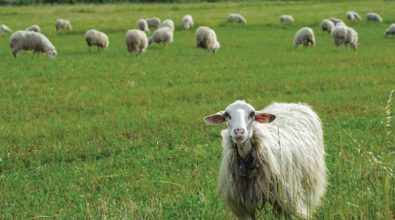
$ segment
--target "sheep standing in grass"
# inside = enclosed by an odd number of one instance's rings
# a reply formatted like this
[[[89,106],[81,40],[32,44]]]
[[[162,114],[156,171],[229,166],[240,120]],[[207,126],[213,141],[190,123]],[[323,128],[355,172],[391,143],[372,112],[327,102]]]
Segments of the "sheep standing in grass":
[[[141,54],[145,52],[148,46],[148,41],[146,33],[140,30],[136,29],[132,29],[127,31],[125,38],[126,45],[129,53],[131,53],[133,52]]]
[[[168,27],[169,28],[173,31],[175,30],[175,26],[173,20],[169,19],[164,20],[163,23],[158,27],[160,28],[164,27]]]
[[[183,28],[187,30],[191,28],[192,26],[193,28],[193,19],[191,15],[186,15],[182,18],[182,22]]]
[[[237,23],[246,24],[247,22],[245,18],[241,15],[240,14],[230,13],[232,14],[228,14],[228,22],[233,23]]]
[[[3,32],[11,33],[12,31],[8,26],[4,24],[0,24],[0,33],[5,33]]]
[[[358,45],[358,35],[356,31],[353,28],[345,26],[336,26],[332,32],[332,37],[333,35],[334,42],[337,47],[343,44],[346,46],[350,43],[351,47],[354,51],[357,49]]]
[[[9,39],[10,46],[12,49],[13,56],[16,58],[17,53],[21,50],[34,50],[33,54],[44,52],[48,55],[49,58],[55,58],[57,54],[57,52],[55,48],[51,42],[49,41],[47,37],[40,33],[35,32],[31,31],[17,31],[10,36],[10,41]]]
[[[58,32],[62,30],[69,31],[73,30],[72,29],[72,26],[70,21],[69,20],[61,19],[57,19],[56,22],[55,26],[56,28],[56,32]]]
[[[395,35],[395,23],[391,24],[385,32],[385,37],[387,37],[389,35]]]
[[[290,15],[281,15],[280,18],[280,22],[283,23],[292,23],[294,22],[294,18]]]
[[[328,19],[324,19],[321,23],[320,26],[322,31],[326,32],[331,33],[335,26],[333,22],[332,21]]]
[[[350,20],[361,20],[361,17],[360,16],[357,12],[353,11],[348,11],[346,14],[347,19]]]
[[[315,37],[314,33],[312,29],[308,27],[304,27],[297,31],[297,32],[294,39],[293,46],[295,48],[303,44],[305,47],[310,46],[314,46],[315,44]]]
[[[109,40],[107,35],[105,33],[98,31],[94,29],[90,29],[92,30],[88,30],[85,34],[85,39],[90,51],[91,46],[95,45],[96,47],[97,45],[99,52],[100,50],[102,51],[107,48],[108,48],[109,44]]]
[[[149,45],[153,43],[154,42],[159,44],[162,43],[166,45],[173,42],[173,31],[171,28],[167,27],[161,27],[156,30],[148,40],[149,44]]]
[[[212,52],[215,53],[219,50],[220,46],[220,44],[217,39],[215,31],[208,27],[202,26],[196,30],[196,42],[197,48],[201,48]]]
[[[273,205],[273,213],[278,214],[294,215],[300,218],[310,219],[324,194],[327,183],[326,178],[326,170],[323,134],[320,120],[316,113],[308,106],[303,104],[296,104],[274,103],[257,112],[251,105],[243,101],[236,101],[228,106],[224,111],[205,117],[205,122],[210,125],[226,122],[229,127],[222,131],[223,157],[221,165],[218,188],[227,205],[236,216],[241,219],[255,219],[255,211],[262,203],[269,202]]]
[[[149,28],[148,23],[145,19],[139,19],[137,23],[138,29],[139,29],[145,32],[149,32]]]
[[[37,25],[32,25],[25,29],[27,31],[33,31],[39,33],[41,33],[41,30],[39,26]]]
[[[148,27],[149,28],[158,28],[161,22],[161,20],[159,18],[155,17],[154,18],[144,19],[147,21]]]
[[[383,22],[383,20],[380,15],[376,13],[371,12],[369,13],[368,13],[366,17],[367,19],[367,21],[373,21],[381,23]]]

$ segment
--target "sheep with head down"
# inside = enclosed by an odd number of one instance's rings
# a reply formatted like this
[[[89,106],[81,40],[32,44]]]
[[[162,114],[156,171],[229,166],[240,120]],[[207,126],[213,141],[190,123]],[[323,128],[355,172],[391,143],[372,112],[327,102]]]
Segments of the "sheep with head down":
[[[147,21],[148,27],[149,28],[158,28],[160,24],[161,21],[160,18],[156,17],[151,18],[145,19]]]
[[[97,47],[99,51],[103,51],[104,49],[108,48],[109,44],[109,40],[107,35],[104,33],[100,31],[93,29],[89,29],[85,34],[85,39],[88,46],[90,52],[91,45],[92,46],[97,46]]]
[[[314,33],[312,29],[308,27],[304,27],[297,31],[297,32],[295,35],[293,45],[293,47],[297,48],[298,47],[301,45],[306,46],[304,47],[310,46],[314,46],[315,44],[315,37]]]
[[[354,51],[357,49],[358,45],[358,34],[353,28],[345,26],[346,25],[338,25],[333,29],[332,34],[332,36],[334,40],[334,42],[337,47],[343,44],[346,46],[350,43],[351,47]]]
[[[327,185],[323,133],[320,120],[316,113],[307,105],[298,104],[274,103],[257,112],[250,104],[240,100],[231,104],[222,111],[204,118],[205,122],[210,125],[226,123],[228,128],[222,131],[223,158],[221,164],[218,188],[221,195],[232,212],[240,219],[255,219],[256,208],[267,202],[273,204],[273,213],[304,218],[310,218],[320,203]]]
[[[282,23],[289,24],[294,22],[294,20],[293,16],[289,15],[281,15],[280,18],[280,22]]]
[[[41,30],[39,26],[37,25],[32,25],[28,27],[24,30],[29,31],[33,31],[39,33],[41,33]]]
[[[395,23],[394,23],[390,25],[385,32],[385,37],[387,37],[389,35],[395,35]]]
[[[166,27],[170,28],[173,32],[175,29],[174,21],[170,19],[165,19],[167,20],[164,20],[162,24],[159,26],[159,28]]]
[[[367,21],[373,21],[381,23],[383,23],[383,19],[381,17],[378,13],[370,12],[368,13],[367,13],[366,17]]]
[[[13,56],[16,58],[17,53],[22,50],[33,50],[33,54],[36,54],[42,52],[47,53],[48,57],[52,59],[56,57],[57,53],[56,49],[46,36],[43,35],[43,34],[32,31],[17,31],[10,36],[10,40],[9,41]]]
[[[126,45],[129,53],[136,52],[134,53],[142,54],[145,52],[148,46],[148,40],[147,36],[145,32],[138,29],[132,29],[127,31],[125,38]]]
[[[193,28],[193,20],[192,15],[185,15],[182,19],[182,25],[185,30],[187,30],[191,28],[192,26]]]
[[[349,20],[357,21],[361,20],[361,18],[359,14],[357,12],[353,11],[350,11],[346,12],[346,18]]]
[[[0,34],[3,33],[11,33],[12,31],[8,26],[4,24],[0,24]]]
[[[147,20],[143,19],[139,19],[137,23],[137,28],[145,32],[149,32],[149,26]]]
[[[209,51],[213,51],[211,52],[216,53],[220,48],[220,43],[218,42],[216,34],[214,30],[208,27],[204,26],[200,26],[196,31],[196,44],[197,48],[200,48]]]
[[[235,23],[246,24],[247,22],[247,21],[242,15],[234,13],[230,13],[229,15],[228,13],[228,19],[227,19],[229,23]]]

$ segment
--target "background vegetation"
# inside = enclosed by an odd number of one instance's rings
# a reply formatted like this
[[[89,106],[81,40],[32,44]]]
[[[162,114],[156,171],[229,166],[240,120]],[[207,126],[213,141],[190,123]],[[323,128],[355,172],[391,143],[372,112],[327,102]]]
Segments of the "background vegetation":
[[[236,99],[245,99],[259,109],[274,101],[287,102],[305,102],[311,105],[323,119],[330,186],[316,215],[316,219],[393,219],[395,211],[394,172],[395,150],[393,128],[394,101],[390,99],[390,94],[395,88],[394,49],[395,41],[394,37],[384,38],[384,31],[395,19],[395,2],[350,1],[337,3],[287,2],[250,2],[236,3],[80,5],[5,7],[0,8],[0,23],[4,23],[14,30],[23,29],[32,24],[38,24],[58,49],[58,57],[54,60],[24,52],[13,58],[8,43],[8,34],[0,37],[0,219],[76,218],[179,219],[234,219],[233,215],[225,207],[215,189],[221,157],[220,129],[224,126],[208,127],[202,122],[204,116],[220,110]],[[124,41],[126,30],[135,27],[138,18],[154,16],[174,19],[177,25],[174,43],[165,48],[155,44],[142,56],[128,54]],[[347,22],[359,32],[360,48],[355,52],[345,47],[335,48],[330,35],[319,30],[319,23],[324,18],[333,17],[344,18],[346,10],[355,10],[363,16],[371,10],[382,14],[385,23]],[[215,29],[222,47],[217,55],[195,49],[194,30],[186,31],[180,29],[180,19],[185,14],[193,14],[197,26],[206,25]],[[92,27],[108,33],[111,47],[103,53],[88,51],[82,34]],[[316,33],[317,47],[295,49],[291,47],[295,32],[302,26],[311,26]],[[71,33],[55,35],[54,23],[57,18],[70,19],[74,28]],[[231,12],[239,12],[249,20],[246,26],[225,24],[225,16]],[[281,25],[278,20],[280,14],[292,14],[296,21],[291,25]],[[271,206],[267,205],[258,215],[262,219],[274,218],[270,212]]]

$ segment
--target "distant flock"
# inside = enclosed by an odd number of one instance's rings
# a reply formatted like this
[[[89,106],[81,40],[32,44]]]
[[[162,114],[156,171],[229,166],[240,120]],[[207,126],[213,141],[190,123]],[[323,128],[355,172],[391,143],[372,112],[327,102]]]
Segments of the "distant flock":
[[[166,45],[173,42],[173,34],[175,30],[174,20],[167,19],[162,22],[158,17],[145,19],[138,19],[136,29],[128,30],[125,37],[126,46],[129,53],[134,53],[141,54],[145,52],[150,44],[155,43]],[[17,53],[22,50],[33,50],[33,54],[44,52],[51,58],[55,58],[57,54],[56,49],[46,36],[41,33],[41,28],[37,25],[32,25],[23,30],[17,31],[11,35],[9,41],[13,56],[16,57]],[[349,44],[354,51],[358,46],[358,33],[352,28],[347,26],[341,19],[332,18],[322,20],[320,26],[321,30],[332,34],[335,46],[339,46],[343,44],[347,46]],[[195,35],[196,41],[196,47],[202,49],[215,53],[220,49],[220,44],[214,30],[205,26],[200,26],[196,31]],[[98,50],[101,51],[109,47],[109,37],[104,33],[94,29],[89,29],[85,34],[85,39],[90,52],[90,46],[97,46]],[[293,47],[306,46],[313,46],[316,44],[314,32],[311,27],[303,27],[296,32],[293,43]],[[64,19],[57,19],[55,25],[56,33],[65,32],[70,32],[72,29],[71,21]],[[242,15],[235,13],[230,13],[227,18],[228,23],[235,23],[246,24],[247,20]],[[191,29],[194,24],[192,15],[184,15],[181,24],[185,30]],[[379,14],[371,12],[366,14],[366,21],[384,22]],[[347,11],[346,18],[351,21],[361,21],[361,17],[356,11]],[[284,24],[290,24],[294,22],[292,15],[280,15],[280,22]],[[395,22],[385,31],[385,38],[389,35],[395,35]],[[0,34],[5,33],[12,33],[12,30],[4,24],[0,24]],[[146,33],[150,33],[150,29],[156,29],[149,38]]]

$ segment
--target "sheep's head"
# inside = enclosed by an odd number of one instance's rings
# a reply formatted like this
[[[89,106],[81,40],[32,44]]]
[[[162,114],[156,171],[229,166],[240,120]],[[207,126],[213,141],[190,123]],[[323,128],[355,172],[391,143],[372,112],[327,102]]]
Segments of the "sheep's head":
[[[204,118],[205,122],[210,125],[221,124],[219,123],[227,122],[229,135],[232,139],[232,141],[238,145],[242,145],[247,140],[251,138],[253,134],[253,122],[264,123],[269,123],[275,119],[274,115],[254,110],[254,107],[242,100],[239,100],[227,106],[225,110],[212,115],[210,115]]]
[[[47,54],[50,59],[54,59],[56,57],[57,53],[57,52],[54,48],[49,50],[48,49]]]

